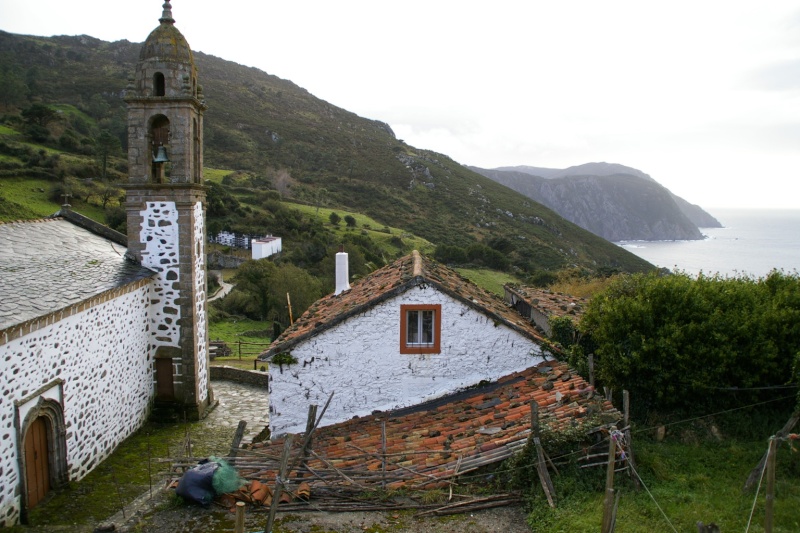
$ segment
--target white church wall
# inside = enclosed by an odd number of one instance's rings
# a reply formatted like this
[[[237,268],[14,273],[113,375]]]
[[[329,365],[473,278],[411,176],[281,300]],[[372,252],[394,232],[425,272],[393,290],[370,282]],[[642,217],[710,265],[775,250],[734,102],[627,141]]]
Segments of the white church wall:
[[[180,261],[178,212],[175,202],[168,202],[147,202],[146,207],[141,213],[143,221],[140,231],[140,242],[145,243],[145,247],[142,253],[142,265],[160,273],[154,287],[156,303],[151,306],[151,325],[156,345],[180,347],[180,324],[181,315],[180,306],[177,302],[180,297],[179,285],[180,279]]]
[[[323,405],[331,392],[335,393],[323,420],[326,425],[369,414],[374,410],[389,410],[414,405],[476,384],[483,380],[494,380],[511,373],[525,369],[542,361],[540,347],[530,339],[466,305],[431,287],[415,287],[393,299],[382,303],[327,330],[295,347],[290,352],[299,362],[291,365],[270,364],[270,427],[273,435],[304,430],[309,404]],[[400,308],[401,304],[441,304],[441,354],[400,354]]]
[[[152,358],[148,353],[149,338],[147,308],[149,284],[143,284],[139,288],[69,316],[0,345],[0,448],[0,524],[9,526],[18,522],[21,503],[19,492],[22,484],[18,445],[25,441],[20,427],[30,409],[41,398],[59,402],[64,412],[67,468],[69,480],[80,480],[145,422],[154,393],[152,367]]]
[[[204,402],[208,397],[208,382],[209,378],[208,363],[209,359],[207,351],[208,344],[206,318],[206,298],[207,284],[205,263],[206,259],[205,246],[205,228],[204,223],[205,219],[202,204],[198,201],[193,208],[193,215],[194,223],[193,232],[194,246],[197,252],[194,267],[195,300],[194,305],[197,318],[197,362],[198,366],[197,375],[197,394],[199,402]]]

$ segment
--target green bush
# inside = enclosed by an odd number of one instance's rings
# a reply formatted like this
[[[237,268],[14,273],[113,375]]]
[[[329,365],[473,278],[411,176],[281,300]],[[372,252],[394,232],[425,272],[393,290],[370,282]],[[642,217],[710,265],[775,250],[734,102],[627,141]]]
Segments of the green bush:
[[[594,343],[598,376],[605,384],[617,390],[628,389],[635,401],[632,407],[639,412],[698,414],[773,398],[786,392],[770,388],[784,386],[793,379],[792,369],[800,344],[800,280],[797,275],[774,271],[763,279],[706,277],[693,278],[685,274],[662,276],[658,274],[620,276],[604,291],[593,298],[580,324],[581,331],[590,334]]]

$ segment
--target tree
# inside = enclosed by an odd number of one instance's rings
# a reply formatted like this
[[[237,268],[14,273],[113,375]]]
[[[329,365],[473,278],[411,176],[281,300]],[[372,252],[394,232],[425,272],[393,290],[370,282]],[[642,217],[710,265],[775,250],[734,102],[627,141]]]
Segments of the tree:
[[[119,153],[121,146],[118,138],[110,134],[107,130],[103,130],[98,136],[95,141],[96,152],[101,162],[102,173],[101,178],[106,181],[107,173],[107,166],[109,157]]]
[[[266,259],[245,261],[238,269],[233,279],[235,286],[235,292],[245,293],[252,306],[242,311],[254,314],[257,319],[266,320],[270,310],[270,282],[277,268],[274,263]]]
[[[6,108],[20,104],[25,101],[27,88],[23,80],[14,72],[9,68],[5,68],[0,73],[0,104]]]
[[[341,217],[335,212],[331,212],[329,216],[330,223],[333,225],[338,225],[341,220]]]
[[[287,295],[290,295],[292,310],[292,318],[296,319],[310,307],[322,294],[322,285],[320,281],[310,275],[304,270],[291,264],[287,263],[277,267],[270,281],[268,290],[269,308],[268,318],[284,324],[289,324],[289,313]]]
[[[37,103],[21,111],[22,116],[29,125],[35,125],[43,127],[47,127],[52,122],[58,119],[59,116],[55,110],[46,105]]]
[[[344,216],[344,220],[346,224],[347,227],[352,228],[356,227],[357,223],[356,224],[356,220],[351,214],[350,216],[349,214]]]

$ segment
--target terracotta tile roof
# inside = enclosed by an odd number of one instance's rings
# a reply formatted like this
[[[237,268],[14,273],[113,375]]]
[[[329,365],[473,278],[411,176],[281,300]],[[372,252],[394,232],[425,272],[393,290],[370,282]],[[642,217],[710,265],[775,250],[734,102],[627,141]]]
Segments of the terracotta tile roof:
[[[382,473],[382,426],[385,422],[387,488],[437,486],[447,479],[507,458],[524,447],[531,432],[531,401],[537,402],[542,431],[562,432],[567,429],[587,424],[594,426],[619,422],[621,415],[610,403],[599,396],[594,396],[591,387],[579,376],[562,363],[552,361],[509,375],[495,382],[402,410],[375,414],[320,428],[314,433],[312,450],[318,455],[308,460],[310,470],[349,474],[356,483],[366,486],[381,481],[381,475],[363,476],[367,472]],[[283,438],[266,443],[250,446],[260,456],[278,457],[283,446]],[[274,470],[248,471],[244,460],[239,466],[244,476],[274,478]],[[293,441],[296,449],[303,439],[299,437]],[[337,479],[347,485],[343,477]]]
[[[529,338],[540,343],[542,338],[532,325],[499,297],[479,287],[455,271],[424,256],[415,251],[376,271],[351,285],[351,289],[337,295],[331,294],[317,301],[262,354],[259,359],[266,359],[276,354],[289,350],[297,344],[367,309],[421,284],[430,285]]]
[[[589,300],[585,298],[571,296],[566,294],[550,291],[545,289],[522,286],[518,286],[504,285],[505,290],[517,295],[525,301],[532,307],[538,310],[546,316],[574,316],[577,320],[582,316],[588,304]]]

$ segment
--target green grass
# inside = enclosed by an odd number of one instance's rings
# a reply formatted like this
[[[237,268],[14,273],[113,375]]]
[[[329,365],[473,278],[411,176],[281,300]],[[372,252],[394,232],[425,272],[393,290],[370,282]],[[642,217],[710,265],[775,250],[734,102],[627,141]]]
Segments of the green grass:
[[[205,180],[210,181],[216,183],[221,183],[223,178],[228,175],[232,173],[233,171],[225,169],[219,169],[204,167],[203,170],[203,176]]]
[[[0,199],[4,199],[7,206],[16,206],[14,210],[7,213],[5,208],[0,213],[0,220],[6,221],[19,220],[20,216],[14,216],[19,213],[23,218],[40,218],[51,215],[60,209],[60,205],[49,200],[48,195],[52,184],[49,180],[24,178],[0,178]]]
[[[724,531],[744,531],[753,505],[755,492],[742,493],[744,482],[767,448],[767,439],[750,441],[726,440],[722,442],[657,442],[634,438],[638,471],[650,493],[644,489],[636,491],[626,473],[616,473],[615,488],[621,495],[617,516],[617,532],[650,533],[657,531],[672,531],[664,515],[679,532],[696,531],[696,522],[714,522]],[[557,509],[549,509],[538,485],[528,521],[533,531],[550,533],[599,530],[602,519],[604,470],[590,474],[595,479],[595,487],[574,488],[581,483],[554,476],[559,503]],[[800,532],[800,514],[796,510],[800,504],[800,485],[796,482],[800,469],[800,457],[784,444],[778,455],[774,532]],[[750,531],[763,531],[765,485],[761,486]]]
[[[59,211],[61,207],[60,203],[51,201],[48,197],[52,182],[47,180],[18,177],[5,177],[0,179],[0,221],[26,220],[47,217]],[[93,219],[103,222],[105,217],[103,209],[98,206],[81,204],[72,206],[73,210]]]
[[[402,241],[404,249],[409,250],[415,249],[424,254],[432,254],[436,246],[425,239],[412,234],[402,229],[393,227],[387,227],[364,214],[333,208],[318,207],[301,204],[286,202],[290,206],[312,217],[319,219],[336,233],[343,234],[349,231],[362,232],[366,231],[370,237],[392,256],[396,256],[399,250],[397,246],[392,243],[393,238],[399,237]],[[336,212],[341,218],[340,223],[335,226],[329,223],[330,212]],[[347,228],[344,217],[350,214],[356,221],[356,228]],[[388,232],[384,228],[388,228]]]
[[[272,330],[272,322],[268,321],[258,321],[244,318],[226,320],[211,322],[209,325],[209,340],[220,340],[229,344],[232,348],[238,341],[254,343],[269,343]],[[262,334],[254,334],[258,332],[267,332]]]
[[[520,284],[521,282],[518,278],[510,274],[502,272],[486,269],[476,269],[455,267],[455,270],[468,279],[477,285],[489,291],[502,296],[504,295],[503,285],[509,283]]]
[[[97,524],[118,512],[123,504],[127,505],[149,488],[152,482],[154,493],[163,488],[163,481],[168,472],[168,463],[158,462],[160,458],[179,457],[183,455],[182,443],[188,430],[190,436],[202,430],[201,422],[184,424],[162,424],[148,423],[142,429],[122,443],[113,454],[79,482],[70,483],[68,487],[53,492],[46,502],[33,509],[30,514],[30,525],[69,526],[84,524]],[[211,455],[225,455],[233,432],[227,429],[218,435],[209,435],[204,428],[203,444],[196,444],[192,453],[196,458]],[[20,525],[12,530],[25,531]]]
[[[20,133],[13,129],[7,126],[1,125],[0,126],[0,135],[7,135],[12,136],[21,135]]]

